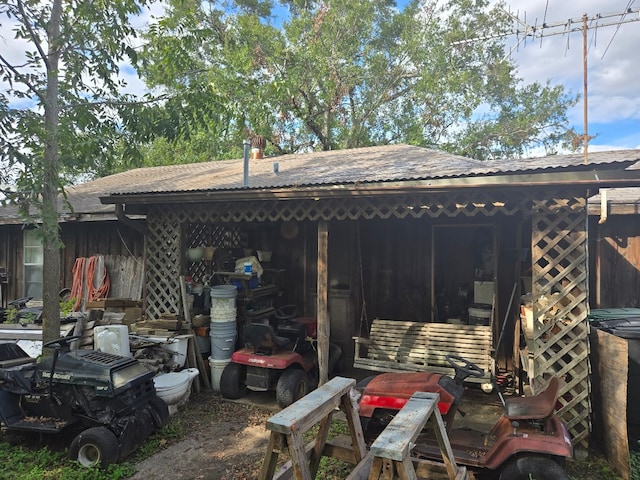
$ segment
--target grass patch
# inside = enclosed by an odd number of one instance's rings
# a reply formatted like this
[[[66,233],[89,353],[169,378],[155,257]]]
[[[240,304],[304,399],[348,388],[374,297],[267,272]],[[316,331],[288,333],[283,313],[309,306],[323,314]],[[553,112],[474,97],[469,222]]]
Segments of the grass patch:
[[[46,445],[39,447],[31,445],[15,444],[8,440],[14,440],[13,435],[4,433],[0,446],[0,478],[9,478],[17,480],[118,480],[130,477],[135,471],[133,464],[127,462],[110,466],[106,469],[89,469],[82,467],[76,462],[69,459],[66,450],[57,451]]]

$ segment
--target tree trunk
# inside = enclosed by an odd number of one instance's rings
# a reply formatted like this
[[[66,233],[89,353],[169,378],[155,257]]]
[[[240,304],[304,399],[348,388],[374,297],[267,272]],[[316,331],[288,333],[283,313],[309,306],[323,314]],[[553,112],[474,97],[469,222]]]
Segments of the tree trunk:
[[[60,26],[62,11],[62,0],[54,0],[48,30],[47,81],[46,93],[44,105],[46,141],[44,154],[43,177],[42,220],[43,242],[43,343],[59,338],[60,334],[60,309],[59,305],[60,259],[59,249],[61,244],[58,220],[58,208],[57,203],[59,179],[58,152],[58,140],[57,135],[59,119],[59,90],[58,73],[60,53]]]

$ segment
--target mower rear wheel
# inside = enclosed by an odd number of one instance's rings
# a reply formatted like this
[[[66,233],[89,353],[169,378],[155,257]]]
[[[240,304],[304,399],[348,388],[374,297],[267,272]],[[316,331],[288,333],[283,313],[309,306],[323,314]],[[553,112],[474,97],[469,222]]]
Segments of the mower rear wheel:
[[[247,394],[246,379],[246,366],[234,363],[229,363],[224,369],[220,377],[220,391],[223,396],[228,399],[238,399]]]
[[[297,369],[288,369],[283,372],[278,380],[276,387],[276,397],[278,405],[282,408],[286,408],[293,403],[307,394],[309,390],[309,379],[307,374],[305,371]]]
[[[561,465],[552,459],[547,457],[533,456],[523,456],[508,463],[500,472],[500,480],[568,480],[570,478]]]
[[[165,401],[161,398],[156,395],[153,399],[150,400],[149,404],[152,409],[156,412],[160,420],[160,424],[157,425],[158,428],[161,428],[166,425],[170,417],[168,407]]]
[[[117,439],[114,433],[105,427],[93,427],[83,431],[76,436],[72,442],[69,451],[70,458],[77,461],[84,467],[91,468],[95,466],[105,468],[109,465],[117,462],[119,458],[119,447]]]

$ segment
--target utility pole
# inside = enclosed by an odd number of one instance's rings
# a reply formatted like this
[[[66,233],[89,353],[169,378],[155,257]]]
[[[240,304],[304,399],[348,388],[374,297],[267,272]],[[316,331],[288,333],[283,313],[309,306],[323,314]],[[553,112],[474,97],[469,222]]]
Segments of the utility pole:
[[[583,39],[583,113],[584,131],[583,135],[584,153],[584,163],[588,164],[588,145],[589,141],[588,128],[588,76],[587,72],[588,58],[587,35],[589,30],[595,30],[606,27],[615,26],[619,27],[623,24],[640,21],[640,7],[628,8],[621,12],[596,14],[589,17],[585,12],[580,19],[570,19],[558,22],[550,23],[545,21],[540,25],[529,25],[526,21],[526,12],[524,22],[519,16],[508,11],[504,12],[515,22],[516,27],[499,34],[463,40],[452,44],[455,45],[515,35],[518,39],[515,46],[511,48],[508,57],[521,45],[529,39],[542,39],[546,37],[561,35],[568,35],[574,32],[581,32]]]

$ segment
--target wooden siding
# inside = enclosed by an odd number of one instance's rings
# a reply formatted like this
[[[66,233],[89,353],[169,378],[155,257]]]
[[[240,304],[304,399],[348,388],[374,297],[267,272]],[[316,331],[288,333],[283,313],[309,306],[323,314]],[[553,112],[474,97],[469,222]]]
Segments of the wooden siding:
[[[603,225],[599,225],[596,218],[590,218],[590,249],[591,255],[590,259],[592,276],[590,292],[591,304],[593,308],[640,307],[640,220],[637,215],[610,216]]]
[[[118,222],[110,221],[106,222],[96,222],[66,223],[61,225],[61,235],[64,246],[61,250],[60,288],[71,288],[73,280],[72,271],[76,258],[97,255],[113,255],[143,257],[143,238],[142,234]],[[23,297],[23,227],[19,225],[6,225],[0,227],[0,266],[6,268],[9,274],[9,281],[7,291],[7,300]]]

